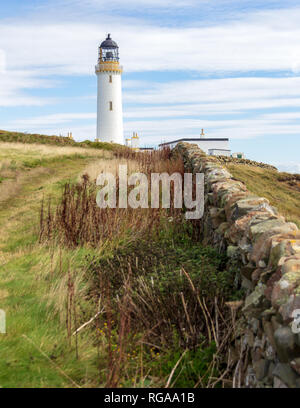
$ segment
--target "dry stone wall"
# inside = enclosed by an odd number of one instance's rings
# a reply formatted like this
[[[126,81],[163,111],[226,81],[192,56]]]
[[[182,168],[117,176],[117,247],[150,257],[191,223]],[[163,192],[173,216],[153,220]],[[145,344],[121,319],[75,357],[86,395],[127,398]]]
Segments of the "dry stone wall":
[[[244,373],[241,386],[260,388],[270,387],[279,388],[300,388],[300,333],[297,333],[297,320],[293,314],[295,310],[300,309],[300,232],[295,224],[286,221],[269,202],[266,198],[254,196],[242,182],[236,180],[220,163],[217,158],[207,155],[195,145],[181,142],[173,149],[174,154],[180,154],[183,158],[186,171],[205,174],[205,211],[199,227],[203,243],[215,246],[221,251],[227,251],[228,263],[237,265],[237,277],[241,285],[245,290],[245,298],[239,313],[238,330],[230,351],[232,356],[244,356]]]
[[[276,167],[268,164],[247,159],[236,158],[225,156],[218,156],[217,159],[220,163],[237,164],[242,164],[250,166],[253,166],[261,168],[265,168],[271,170],[278,171]]]

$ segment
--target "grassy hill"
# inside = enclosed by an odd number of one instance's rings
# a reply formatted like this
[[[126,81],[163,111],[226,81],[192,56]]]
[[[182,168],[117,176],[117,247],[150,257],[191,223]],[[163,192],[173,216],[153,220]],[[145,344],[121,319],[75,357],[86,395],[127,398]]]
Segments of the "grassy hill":
[[[84,172],[85,168],[99,161],[109,161],[113,154],[105,150],[65,146],[59,147],[53,144],[28,144],[12,142],[14,143],[0,143],[0,270],[0,308],[6,311],[7,327],[7,335],[0,335],[0,387],[60,387],[75,386],[76,379],[86,377],[87,386],[91,377],[95,379],[95,366],[96,351],[94,347],[88,347],[83,337],[81,346],[85,348],[85,354],[79,362],[69,346],[58,316],[52,316],[48,296],[50,290],[59,282],[52,269],[58,255],[57,250],[54,255],[49,249],[37,244],[39,232],[39,215],[42,198],[50,197],[54,204],[59,197],[64,183],[76,180],[80,172]],[[61,254],[65,264],[66,259],[82,255],[75,253]],[[56,369],[58,360],[60,369]],[[75,379],[71,381],[69,374]]]
[[[219,308],[223,311],[225,299],[232,295],[230,274],[223,270],[224,260],[214,249],[202,247],[197,240],[193,241],[190,226],[178,210],[168,214],[167,210],[101,211],[95,205],[93,178],[103,170],[115,171],[119,164],[128,162],[130,171],[182,171],[182,162],[170,160],[161,153],[155,153],[150,163],[145,154],[133,154],[129,158],[126,150],[109,151],[98,147],[56,143],[56,138],[49,142],[39,136],[19,135],[20,139],[0,142],[0,308],[7,313],[7,335],[0,334],[0,387],[101,387],[105,386],[150,387],[164,387],[169,380],[169,386],[217,386],[219,360],[215,361],[216,344],[212,338],[212,329],[199,320],[202,304],[196,300],[193,284],[210,294],[205,306],[209,312],[219,296]],[[220,319],[218,334],[226,329]],[[217,274],[222,277],[220,285],[215,283]],[[221,319],[231,318],[224,312]]]
[[[287,220],[296,223],[300,229],[300,175],[298,174],[281,173],[271,167],[262,167],[258,165],[241,164],[237,162],[232,161],[225,164],[228,169],[235,178],[245,183],[248,189],[256,195],[266,197],[273,206],[277,207],[280,213],[285,216]]]
[[[144,154],[131,154],[127,149],[111,144],[78,143],[62,138],[2,132],[0,136],[0,275],[0,309],[5,310],[7,318],[7,335],[0,334],[0,387],[99,387],[107,386],[138,387],[162,387],[166,385],[178,387],[216,387],[230,384],[230,370],[224,374],[223,354],[229,344],[223,338],[230,339],[231,315],[224,302],[238,299],[242,295],[234,286],[234,271],[224,269],[226,260],[212,248],[202,246],[194,237],[192,225],[186,222],[180,211],[154,210],[99,210],[95,204],[95,177],[104,170],[115,172],[119,164],[128,163],[130,172],[183,172],[182,160],[172,160],[163,152],[154,152],[152,157]],[[265,196],[292,220],[299,222],[299,195],[297,177],[278,173],[274,169],[236,163],[226,163],[235,177],[245,182],[254,193]],[[216,315],[212,312],[217,303],[220,313]],[[207,323],[203,318],[203,310],[207,311]]]
[[[0,142],[13,142],[29,144],[41,144],[61,146],[78,147],[98,149],[105,150],[115,151],[120,150],[124,150],[126,147],[112,143],[98,142],[93,142],[89,140],[86,140],[82,142],[77,142],[66,137],[58,136],[54,135],[52,136],[37,134],[30,134],[18,132],[12,132],[0,130]]]

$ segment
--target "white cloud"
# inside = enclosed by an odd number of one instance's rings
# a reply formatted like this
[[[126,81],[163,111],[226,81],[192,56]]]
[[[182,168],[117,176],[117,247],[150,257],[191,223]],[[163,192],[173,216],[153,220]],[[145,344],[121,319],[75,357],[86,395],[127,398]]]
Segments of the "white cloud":
[[[134,91],[127,91],[123,98],[127,102],[146,103],[150,104],[157,103],[163,104],[186,103],[221,103],[225,102],[230,104],[236,102],[240,103],[263,100],[270,100],[270,105],[274,102],[280,103],[281,98],[283,98],[283,104],[286,103],[288,98],[293,98],[300,97],[300,77],[274,78],[257,78],[242,77],[238,78],[213,79],[205,80],[175,81],[162,84],[149,84],[149,88],[141,92],[140,90]]]
[[[143,136],[145,143],[153,143],[183,137],[196,137],[200,132],[201,127],[205,129],[209,137],[229,137],[233,139],[239,139],[259,137],[269,135],[293,135],[298,136],[300,132],[300,114],[296,112],[261,113],[260,109],[290,107],[300,107],[300,78],[232,78],[228,79],[198,80],[152,85],[152,89],[146,91],[142,88],[147,88],[143,82],[126,83],[130,86],[142,86],[141,90],[129,87],[124,96],[126,101],[134,101],[137,106],[125,105],[125,132],[137,131]],[[82,120],[96,124],[96,111],[87,113],[60,113],[14,121],[14,125],[23,130],[33,131],[45,127],[52,132],[61,132],[61,127],[69,123],[72,128],[75,137],[82,137],[82,127],[78,127],[75,121]],[[89,137],[93,139],[96,133],[92,133]]]
[[[0,48],[0,75],[4,74],[4,73],[6,69],[6,54],[3,49],[2,51]]]
[[[33,129],[51,125],[55,128],[57,125],[66,123],[79,120],[87,120],[91,119],[96,120],[96,113],[58,113],[60,114],[55,114],[36,117],[19,120],[15,120],[14,123],[15,126],[18,127],[20,126]]]
[[[174,8],[189,7],[194,6],[201,1],[203,3],[207,3],[208,0],[162,0],[126,0],[126,3],[124,5],[124,0],[110,0],[109,2],[106,0],[65,0],[64,3],[69,6],[72,4],[74,6],[79,6],[83,8],[90,6],[96,9],[105,10],[107,7],[110,10],[137,7],[137,6],[145,8],[145,7],[158,8]]]
[[[177,117],[191,117],[191,116],[203,118],[212,116],[217,119],[219,115],[248,114],[252,114],[251,111],[255,111],[263,109],[300,107],[300,98],[270,99],[272,98],[260,99],[248,99],[246,98],[239,101],[226,101],[215,103],[206,103],[208,102],[187,104],[161,105],[159,103],[149,106],[144,107],[142,106],[127,107],[124,113],[124,117],[129,120],[142,118],[147,119],[155,119]],[[292,113],[278,113],[270,114],[270,118],[280,121],[285,120],[295,120],[300,119],[300,113],[290,112]],[[268,118],[269,114],[261,116]]]
[[[56,20],[49,18],[3,22],[0,27],[0,48],[6,57],[7,70],[0,77],[0,106],[31,105],[40,105],[53,102],[52,98],[31,96],[28,90],[57,85],[45,78],[54,75],[94,75],[98,44],[107,32],[111,32],[114,39],[119,43],[122,63],[126,72],[164,71],[185,71],[188,75],[192,73],[236,73],[237,78],[194,80],[180,80],[160,84],[135,80],[124,80],[125,119],[125,132],[140,131],[146,143],[157,143],[164,139],[198,136],[201,128],[205,128],[209,136],[227,136],[233,138],[246,138],[268,135],[300,134],[300,126],[294,113],[259,115],[258,109],[300,107],[300,77],[262,78],[239,78],[240,71],[268,71],[270,75],[283,70],[297,73],[300,59],[300,8],[294,9],[253,13],[236,19],[232,18],[230,23],[173,27],[162,27],[139,19],[133,24],[125,18],[105,16],[95,24],[95,18],[71,21],[79,2],[71,0],[74,5],[70,17],[63,14]],[[72,131],[77,140],[95,137],[95,113],[81,114],[59,114],[17,120],[8,126],[24,130],[37,130],[42,133],[52,134]],[[129,0],[129,6],[137,5],[162,6],[163,2],[156,0]],[[108,5],[105,1],[88,0],[92,6]],[[195,0],[188,1],[182,0],[180,5],[196,4]],[[78,119],[94,123],[78,126]],[[179,3],[173,5],[169,0],[164,4],[176,8]],[[111,3],[117,7],[119,0]],[[228,114],[229,120],[223,120]]]
[[[254,119],[244,119],[220,120],[190,119],[175,119],[152,121],[134,120],[136,121],[125,122],[125,128],[127,131],[134,130],[140,133],[148,141],[153,140],[154,143],[162,139],[167,140],[174,140],[178,138],[189,137],[198,137],[202,128],[204,128],[207,137],[228,137],[231,139],[244,139],[265,136],[276,136],[289,134],[296,136],[300,134],[300,122],[296,125],[281,124],[275,123],[271,120],[264,120],[257,117]]]
[[[30,71],[12,70],[6,70],[0,74],[0,106],[39,106],[55,102],[54,98],[32,96],[24,93],[23,90],[52,87],[57,82],[47,79],[37,78],[34,73]]]
[[[204,128],[207,137],[228,137],[231,139],[238,139],[257,138],[263,136],[273,136],[275,141],[277,136],[294,135],[297,137],[300,133],[300,120],[298,124],[280,123],[276,120],[264,118],[258,115],[253,119],[210,120],[194,118],[184,119],[174,119],[176,118],[153,120],[139,120],[125,121],[124,125],[126,136],[136,131],[141,135],[141,144],[157,144],[162,141],[179,139],[180,138],[198,137],[200,133],[201,128]],[[17,120],[5,125],[6,129],[32,132],[36,132],[48,134],[66,134],[71,130],[76,140],[90,139],[93,140],[96,133],[96,113],[66,113],[36,117],[23,120]],[[81,125],[76,124],[77,120],[87,122]]]
[[[32,21],[28,24],[21,21],[3,23],[0,28],[0,46],[7,54],[7,63],[9,67],[49,67],[58,73],[75,74],[92,74],[97,57],[97,45],[108,31],[112,33],[114,39],[119,43],[122,62],[127,72],[137,71],[172,70],[201,71],[199,72],[266,70],[274,71],[285,70],[293,71],[299,62],[300,50],[300,29],[298,23],[300,16],[300,8],[286,11],[274,11],[262,14],[258,13],[250,14],[236,21],[212,26],[202,26],[173,28],[154,25],[140,20],[134,24],[127,23],[123,18],[110,20],[108,16],[99,23],[89,22],[82,23],[69,21],[54,23],[50,21]]]
[[[283,172],[296,173],[300,174],[300,163],[280,163],[276,165],[279,171]]]
[[[299,120],[300,118],[300,111],[296,111],[298,112],[284,112],[270,113],[262,115],[262,118],[271,119],[275,121],[284,121],[282,120],[290,121]],[[298,104],[294,104],[293,106],[299,106]]]

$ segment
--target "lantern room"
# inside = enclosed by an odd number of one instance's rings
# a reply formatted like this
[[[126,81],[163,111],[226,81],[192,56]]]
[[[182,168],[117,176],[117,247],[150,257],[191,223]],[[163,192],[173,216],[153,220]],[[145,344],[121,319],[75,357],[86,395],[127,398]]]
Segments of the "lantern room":
[[[109,33],[106,39],[106,40],[102,42],[99,48],[99,63],[108,62],[119,62],[119,48],[116,42],[112,40],[110,35]]]

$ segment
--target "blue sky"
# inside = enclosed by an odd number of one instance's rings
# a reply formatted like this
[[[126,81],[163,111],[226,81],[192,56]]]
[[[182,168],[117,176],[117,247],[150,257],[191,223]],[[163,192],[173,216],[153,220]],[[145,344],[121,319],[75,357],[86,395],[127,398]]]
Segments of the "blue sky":
[[[97,59],[97,47],[109,31],[120,48],[121,63],[124,67],[123,82],[123,100],[125,137],[136,131],[140,134],[142,145],[149,146],[183,137],[197,137],[203,127],[207,137],[229,137],[232,151],[244,151],[247,157],[277,165],[280,169],[300,172],[300,1],[196,0],[11,0],[0,0],[0,128],[5,129],[50,134],[63,134],[72,131],[76,140],[94,139],[96,130],[96,78],[94,69]]]

